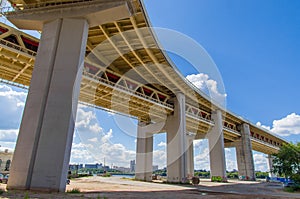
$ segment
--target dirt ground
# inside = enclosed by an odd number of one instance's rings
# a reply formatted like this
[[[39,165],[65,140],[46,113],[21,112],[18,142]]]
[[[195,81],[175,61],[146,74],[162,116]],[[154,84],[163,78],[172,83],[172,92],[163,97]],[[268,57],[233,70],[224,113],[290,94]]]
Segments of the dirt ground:
[[[8,191],[3,193],[0,198],[39,198],[48,199],[52,198],[55,199],[70,198],[74,199],[79,198],[95,198],[100,199],[109,198],[107,199],[116,198],[141,198],[145,199],[156,198],[192,198],[218,198],[227,199],[260,198],[269,199],[274,198],[278,199],[289,198],[300,198],[300,193],[287,193],[282,191],[281,184],[276,183],[256,182],[251,182],[229,181],[229,183],[213,183],[208,180],[202,180],[198,186],[187,185],[174,185],[158,183],[152,183],[135,181],[127,179],[122,179],[118,177],[112,177],[106,178],[97,176],[95,177],[91,177],[71,180],[71,184],[66,186],[68,191],[77,187],[81,192],[76,194],[68,193],[44,193],[28,192]],[[0,188],[5,189],[5,185],[1,184]]]

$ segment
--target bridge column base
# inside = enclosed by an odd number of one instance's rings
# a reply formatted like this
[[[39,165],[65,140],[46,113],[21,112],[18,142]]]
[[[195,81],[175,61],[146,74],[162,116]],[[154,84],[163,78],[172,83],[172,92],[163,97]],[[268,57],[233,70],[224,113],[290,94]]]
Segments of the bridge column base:
[[[216,111],[212,113],[212,118],[215,123],[215,124],[207,135],[208,136],[210,155],[209,153],[210,158],[210,162],[211,180],[214,181],[221,181],[225,182],[227,181],[226,172],[226,165],[225,156],[224,143],[223,126],[222,113],[220,110],[216,110]]]
[[[253,155],[252,150],[252,146],[250,138],[250,130],[249,125],[244,123],[245,124],[240,125],[239,127],[241,131],[241,136],[240,140],[236,142],[236,152],[239,178],[240,180],[244,180],[255,181],[255,173]]]
[[[58,19],[44,24],[41,40],[34,68],[28,95],[17,142],[14,154],[7,189],[18,189],[61,192],[65,191],[68,167],[72,142],[81,78],[88,32],[88,24],[86,20],[82,19]]]

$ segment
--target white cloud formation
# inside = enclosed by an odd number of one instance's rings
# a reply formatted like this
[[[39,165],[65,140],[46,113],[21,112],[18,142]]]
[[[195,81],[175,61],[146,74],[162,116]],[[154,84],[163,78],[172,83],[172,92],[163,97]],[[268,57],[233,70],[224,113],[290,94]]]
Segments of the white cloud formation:
[[[286,117],[279,120],[274,120],[273,123],[273,128],[270,130],[273,132],[280,135],[284,136],[288,136],[293,134],[296,135],[300,135],[300,115],[298,115],[294,113],[292,113]]]
[[[112,143],[113,133],[112,128],[108,132],[104,132],[98,121],[95,113],[89,108],[83,106],[79,106],[77,112],[76,129],[76,139],[79,139],[80,143],[73,143],[72,149],[71,160],[72,163],[104,163],[104,157],[105,159],[106,165],[111,165],[111,164],[119,166],[129,167],[129,161],[135,159],[135,151],[126,149],[125,145],[118,143]]]
[[[254,163],[255,167],[255,171],[268,171],[268,162],[267,158],[265,154],[256,152],[256,153],[253,154]]]
[[[154,150],[153,153],[153,165],[158,165],[159,169],[161,169],[165,167],[166,167],[167,157],[165,148],[164,150]]]
[[[256,125],[265,129],[269,130],[270,132],[271,128],[270,127],[265,125],[261,124],[261,122],[257,122]]]
[[[263,125],[259,122],[256,123],[257,126],[262,127],[280,136],[281,136],[300,135],[300,115],[297,115],[296,113],[292,113],[281,119],[273,121],[272,128],[268,126]]]
[[[198,88],[202,91],[207,94],[215,101],[221,103],[219,104],[224,104],[227,94],[225,93],[220,93],[220,92],[218,88],[218,84],[215,80],[211,79],[210,78],[207,74],[199,73],[201,74],[192,74],[185,77]]]
[[[208,147],[204,148],[203,147],[203,151],[202,149],[201,152],[194,156],[194,168],[197,169],[201,169],[210,170],[210,166],[209,151]]]
[[[208,147],[208,141],[207,139],[204,139],[200,140],[195,140],[193,141],[194,149],[194,168],[197,169],[201,169],[210,170],[209,150]]]
[[[160,142],[158,145],[158,147],[166,147],[168,145],[164,142]]]
[[[26,92],[18,91],[15,90],[11,87],[7,85],[1,84],[0,85],[0,108],[1,112],[0,117],[0,129],[15,129],[19,128],[21,118],[24,107],[27,94]]]
[[[3,142],[16,142],[17,137],[18,135],[19,129],[10,129],[6,130],[0,130],[0,140]]]
[[[226,166],[226,170],[229,171],[237,170],[236,152],[234,148],[225,148],[225,154]]]

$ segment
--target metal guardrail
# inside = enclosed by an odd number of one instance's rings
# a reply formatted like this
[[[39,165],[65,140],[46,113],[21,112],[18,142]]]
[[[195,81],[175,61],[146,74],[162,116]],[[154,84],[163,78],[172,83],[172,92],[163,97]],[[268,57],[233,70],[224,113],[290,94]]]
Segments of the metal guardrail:
[[[13,43],[5,40],[4,39],[0,39],[0,44],[4,45],[10,48],[13,48],[14,49],[30,55],[34,57],[35,57],[37,53],[34,51],[28,49],[19,45]]]
[[[186,115],[189,117],[199,121],[201,121],[208,124],[209,125],[213,126],[214,125],[215,125],[214,121],[207,119],[203,117],[199,117],[199,116],[193,114],[186,111]]]
[[[261,140],[253,137],[249,138],[254,141],[258,142],[262,144],[267,145],[274,148],[279,150],[280,147],[278,146],[276,146],[267,142]]]
[[[240,136],[241,135],[239,131],[238,133],[238,131],[225,126],[223,126],[223,129],[226,130],[227,130],[227,131]]]
[[[5,80],[1,78],[0,79],[0,83],[2,83],[13,86],[27,90],[29,89],[29,87],[22,84],[21,84],[7,80]]]
[[[98,81],[108,85],[112,87],[120,89],[126,92],[131,95],[139,96],[140,97],[151,101],[155,103],[157,103],[166,107],[170,109],[171,109],[175,108],[171,105],[167,103],[159,101],[160,100],[155,99],[141,93],[137,93],[133,90],[131,90],[121,85],[116,84],[116,83],[111,82],[103,78],[101,78],[96,76],[96,77],[92,74],[89,73],[85,71],[84,70],[83,75],[88,77],[94,80],[96,79]]]

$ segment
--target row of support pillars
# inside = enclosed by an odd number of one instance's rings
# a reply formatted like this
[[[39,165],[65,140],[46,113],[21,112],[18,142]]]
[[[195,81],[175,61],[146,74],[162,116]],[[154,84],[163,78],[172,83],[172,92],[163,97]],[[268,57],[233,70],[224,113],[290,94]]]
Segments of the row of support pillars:
[[[185,97],[183,93],[177,93],[174,102],[174,114],[167,117],[165,128],[167,135],[167,180],[170,182],[185,182],[190,177],[194,176],[194,160],[193,141],[196,135],[189,135],[186,131],[185,106]],[[215,110],[212,114],[214,125],[207,134],[209,145],[210,166],[211,178],[217,178],[218,180],[227,181],[226,172],[226,165],[224,145],[223,125],[222,112],[219,110]],[[153,152],[153,135],[155,132],[150,130],[153,128],[147,128],[147,131],[143,130],[148,125],[144,123],[139,123],[137,145],[136,168],[136,178],[140,180],[151,181]],[[241,136],[239,140],[233,143],[236,148],[239,176],[244,180],[255,180],[254,164],[250,136],[250,129],[248,124],[242,124],[240,127]],[[150,125],[155,126],[155,123]]]

